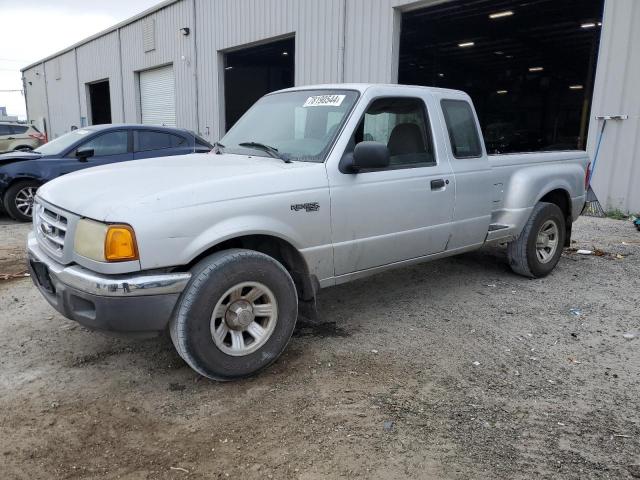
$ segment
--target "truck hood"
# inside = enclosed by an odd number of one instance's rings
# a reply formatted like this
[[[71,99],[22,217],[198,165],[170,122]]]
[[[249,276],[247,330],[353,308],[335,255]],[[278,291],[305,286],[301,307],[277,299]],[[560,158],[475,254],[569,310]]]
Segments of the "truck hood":
[[[308,171],[311,167],[324,169],[322,164],[299,162],[286,163],[276,158],[227,154],[192,154],[131,161],[91,168],[63,176],[46,184],[39,189],[38,196],[47,202],[81,216],[103,221],[126,221],[135,214],[174,210],[252,196],[267,195],[299,188],[296,179],[301,177],[296,172]],[[326,176],[318,172],[316,188],[326,184]],[[308,179],[310,175],[301,175]]]

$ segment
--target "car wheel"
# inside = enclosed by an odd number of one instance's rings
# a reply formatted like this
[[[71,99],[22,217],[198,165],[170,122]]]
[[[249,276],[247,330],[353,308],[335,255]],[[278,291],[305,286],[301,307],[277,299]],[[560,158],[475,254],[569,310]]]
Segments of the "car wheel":
[[[558,206],[550,203],[540,202],[534,208],[528,221],[519,237],[508,245],[508,256],[510,267],[515,273],[532,278],[539,278],[548,275],[555,267],[559,261],[565,241],[566,230],[564,214]]]
[[[35,197],[37,190],[41,184],[39,182],[31,180],[27,180],[17,182],[9,187],[5,193],[4,202],[4,209],[13,219],[25,222],[32,220],[32,216]]]
[[[29,152],[33,150],[32,146],[24,145],[23,146],[19,146],[14,149],[14,151],[22,151]]]
[[[250,376],[274,362],[285,348],[293,332],[297,318],[297,297],[295,285],[287,270],[273,258],[261,253],[249,250],[234,249],[215,253],[198,263],[192,270],[192,278],[180,298],[170,324],[170,336],[179,354],[195,371],[208,378],[223,381]]]

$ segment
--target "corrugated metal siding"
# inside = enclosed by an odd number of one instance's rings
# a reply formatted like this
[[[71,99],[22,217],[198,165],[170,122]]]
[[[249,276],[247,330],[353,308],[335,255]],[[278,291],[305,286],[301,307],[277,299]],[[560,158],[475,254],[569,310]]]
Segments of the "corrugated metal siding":
[[[345,51],[345,71],[344,82],[354,82],[397,83],[397,65],[401,19],[401,11],[425,7],[438,2],[442,0],[347,0],[347,13]]]
[[[593,120],[596,115],[628,115],[630,119],[621,121],[609,121],[606,126],[600,153],[593,179],[593,187],[601,202],[609,209],[618,208],[625,211],[640,212],[640,94],[638,89],[640,85],[640,3],[636,0],[606,0],[600,51],[589,133],[588,150],[592,158],[595,152],[597,138],[601,127],[601,122]]]
[[[196,25],[198,56],[200,131],[211,139],[217,139],[222,128],[220,120],[223,101],[220,97],[222,72],[219,51],[236,48],[293,34],[296,40],[295,63],[295,84],[329,83],[341,81],[344,29],[344,0],[215,0],[196,0],[197,21]]]
[[[77,80],[75,68],[75,51],[70,51],[56,58],[44,63],[47,82],[47,90],[49,105],[49,138],[52,139],[70,131],[72,125],[79,126],[79,108],[77,90]]]
[[[27,117],[28,121],[33,121],[40,130],[44,132],[44,124],[43,120],[48,118],[46,96],[44,71],[43,66],[39,65],[31,68],[23,72],[24,80],[25,94],[27,106]]]
[[[197,130],[194,52],[194,33],[187,36],[181,35],[180,28],[191,27],[193,21],[192,2],[185,0],[162,9],[149,15],[155,22],[155,50],[144,52],[144,18],[121,28],[120,35],[122,46],[122,61],[125,120],[129,122],[137,122],[141,121],[140,112],[139,85],[138,72],[165,65],[173,64],[176,94],[176,123],[181,127]]]
[[[67,82],[73,75],[75,66],[61,59],[72,52],[61,55],[60,80],[56,81],[53,66],[47,68],[51,104],[52,126],[60,130],[77,122],[77,100],[83,117],[87,115],[85,83],[107,78],[110,82],[113,121],[140,121],[138,71],[172,63],[176,79],[176,117],[177,125],[198,130],[213,140],[219,137],[223,117],[221,51],[238,48],[288,35],[296,35],[295,85],[331,82],[395,82],[397,77],[397,58],[401,11],[430,5],[440,0],[183,0],[137,19],[131,23],[77,47],[79,96],[68,87]],[[640,59],[636,46],[640,44],[640,2],[635,0],[606,0],[604,24],[592,114],[628,114],[629,120],[608,125],[594,182],[595,190],[608,208],[640,211],[640,95],[636,92],[640,81]],[[29,119],[38,121],[47,116],[44,70],[40,64],[24,71]],[[143,23],[147,18],[156,21],[155,50],[145,53],[143,43]],[[593,120],[590,125],[588,151],[593,155],[599,125]],[[184,37],[178,30],[183,27],[191,27],[191,35]],[[120,65],[119,33],[122,44],[122,71]],[[196,91],[196,40],[197,44],[197,96]],[[192,11],[195,3],[197,15]]]
[[[118,36],[118,32],[112,32],[77,48],[78,69],[81,116],[87,118],[88,114],[87,101],[88,101],[87,84],[100,80],[108,79],[110,88],[111,111],[112,121],[116,123],[124,122],[121,79],[120,70]]]

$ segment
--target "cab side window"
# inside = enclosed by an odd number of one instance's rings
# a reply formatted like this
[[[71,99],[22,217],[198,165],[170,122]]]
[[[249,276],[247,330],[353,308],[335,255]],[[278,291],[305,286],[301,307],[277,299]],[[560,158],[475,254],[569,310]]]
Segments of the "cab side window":
[[[355,144],[364,141],[374,141],[386,144],[390,153],[390,168],[412,166],[431,166],[436,164],[430,128],[424,102],[416,98],[399,97],[397,98],[383,98],[375,100],[368,108],[355,134]]]
[[[473,158],[482,156],[482,149],[474,116],[470,104],[463,100],[445,100],[440,101],[442,108],[450,140],[452,151],[455,158]]]
[[[78,149],[94,149],[94,156],[106,156],[124,154],[128,152],[128,131],[114,131],[97,136],[78,147]]]

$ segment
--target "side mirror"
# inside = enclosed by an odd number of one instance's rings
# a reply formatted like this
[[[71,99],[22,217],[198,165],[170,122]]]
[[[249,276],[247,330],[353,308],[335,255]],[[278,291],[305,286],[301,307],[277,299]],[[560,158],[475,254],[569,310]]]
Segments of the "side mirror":
[[[390,153],[388,147],[383,143],[371,141],[364,141],[359,143],[355,146],[351,168],[356,172],[363,169],[382,169],[388,167],[390,163]]]
[[[79,161],[86,162],[88,158],[94,156],[94,149],[87,148],[89,149],[78,149],[76,152],[76,157],[77,157]]]

